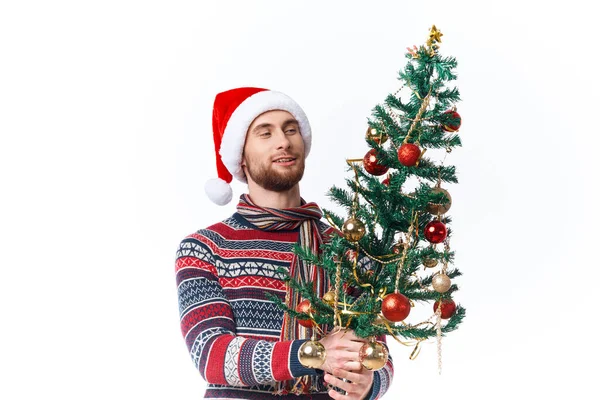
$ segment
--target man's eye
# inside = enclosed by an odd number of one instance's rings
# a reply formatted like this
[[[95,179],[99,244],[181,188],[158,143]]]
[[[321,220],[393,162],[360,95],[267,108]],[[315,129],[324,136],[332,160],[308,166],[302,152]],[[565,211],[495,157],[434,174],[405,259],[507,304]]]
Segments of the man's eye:
[[[290,130],[286,130],[286,133],[290,132],[295,133],[296,131],[296,129],[288,129]]]
[[[263,132],[258,135],[260,136],[266,136],[270,135],[270,132]]]

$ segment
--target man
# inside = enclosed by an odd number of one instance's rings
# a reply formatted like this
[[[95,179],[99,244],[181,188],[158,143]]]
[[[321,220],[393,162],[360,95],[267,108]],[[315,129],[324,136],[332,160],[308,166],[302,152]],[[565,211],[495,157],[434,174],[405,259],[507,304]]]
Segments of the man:
[[[298,355],[299,348],[312,336],[312,329],[303,327],[277,307],[265,294],[270,293],[285,301],[293,309],[300,300],[299,295],[286,285],[278,268],[286,267],[293,279],[313,282],[315,290],[322,296],[329,288],[329,282],[322,268],[306,264],[295,256],[292,249],[295,242],[318,251],[320,244],[334,233],[334,229],[320,221],[323,213],[315,203],[306,203],[300,196],[299,184],[304,172],[304,161],[310,150],[311,130],[305,114],[298,104],[283,93],[257,88],[238,88],[217,94],[213,114],[213,130],[219,178],[209,181],[205,187],[208,196],[217,204],[224,205],[231,201],[232,191],[229,185],[233,177],[248,184],[248,193],[241,196],[236,212],[228,219],[196,232],[183,239],[177,252],[176,273],[182,333],[195,366],[208,384],[204,398],[221,399],[335,399],[352,400],[380,398],[388,388],[393,374],[391,358],[384,369],[375,372],[364,369],[359,361],[358,351],[365,341],[349,330],[327,335],[319,340],[326,350],[325,362],[317,369],[304,365]]]

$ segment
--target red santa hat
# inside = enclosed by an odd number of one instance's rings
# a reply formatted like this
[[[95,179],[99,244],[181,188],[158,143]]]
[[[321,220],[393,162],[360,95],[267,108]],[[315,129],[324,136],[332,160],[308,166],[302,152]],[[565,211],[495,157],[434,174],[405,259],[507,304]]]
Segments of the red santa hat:
[[[233,193],[230,185],[233,176],[243,183],[247,183],[244,171],[241,167],[242,155],[247,132],[254,119],[263,113],[273,110],[283,110],[289,112],[298,121],[300,130],[305,146],[305,158],[309,154],[311,143],[311,130],[309,122],[302,108],[292,99],[283,93],[261,88],[243,87],[229,90],[216,95],[213,110],[213,130],[218,178],[211,179],[205,183],[205,191],[208,197],[215,203],[219,205],[225,205],[231,201]]]

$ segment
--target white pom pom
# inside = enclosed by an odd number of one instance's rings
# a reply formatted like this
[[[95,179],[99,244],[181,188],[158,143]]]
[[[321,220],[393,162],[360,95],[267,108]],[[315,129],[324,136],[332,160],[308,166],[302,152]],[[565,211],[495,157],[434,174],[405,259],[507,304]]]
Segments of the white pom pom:
[[[219,178],[214,178],[209,180],[205,184],[205,191],[207,195],[215,204],[220,205],[226,205],[231,201],[233,194],[232,188],[228,183],[223,180]]]

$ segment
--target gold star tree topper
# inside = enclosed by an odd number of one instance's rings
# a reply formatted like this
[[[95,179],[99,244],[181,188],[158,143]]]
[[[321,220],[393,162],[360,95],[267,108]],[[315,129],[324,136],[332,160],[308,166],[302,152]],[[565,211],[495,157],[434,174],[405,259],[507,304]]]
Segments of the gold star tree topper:
[[[427,42],[427,46],[431,49],[431,54],[433,55],[438,48],[437,43],[441,43],[441,38],[443,35],[436,27],[434,24],[430,30],[429,37],[429,38]]]

